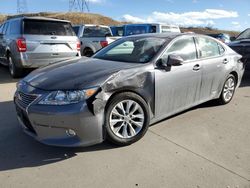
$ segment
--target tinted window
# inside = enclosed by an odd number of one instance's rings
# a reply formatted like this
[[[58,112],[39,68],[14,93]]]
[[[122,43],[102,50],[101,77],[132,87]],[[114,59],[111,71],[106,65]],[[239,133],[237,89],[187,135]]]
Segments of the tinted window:
[[[75,36],[75,34],[70,23],[64,22],[51,21],[37,20],[24,20],[24,34],[39,35],[49,35],[68,36]]]
[[[17,20],[15,21],[11,21],[10,24],[9,30],[10,32],[8,33],[13,34],[19,34],[20,32],[20,27],[21,29],[20,22],[21,21]]]
[[[79,33],[80,26],[74,26],[73,29],[76,35],[78,35],[78,31]]]
[[[113,43],[109,46],[100,51],[94,56],[93,57],[95,58],[114,61],[142,63],[146,63],[150,61],[158,52],[162,46],[165,42],[165,40],[164,39],[154,38],[149,38],[137,39],[139,38],[134,39],[128,38],[129,39],[119,40]]]
[[[112,36],[112,35],[109,28],[108,27],[92,26],[85,26],[84,29],[83,37],[101,37]]]
[[[0,34],[1,34],[3,29],[3,25],[0,25]]]
[[[147,33],[147,26],[127,26],[126,29],[126,36],[132,35],[139,34]]]
[[[216,41],[212,40],[213,39],[198,37],[200,38],[197,38],[198,43],[199,47],[199,53],[201,58],[205,58],[219,56],[220,54],[219,44]]]
[[[9,23],[8,22],[4,24],[3,29],[3,34],[7,34],[8,26],[9,28]]]
[[[171,32],[171,27],[169,26],[162,26],[162,33],[166,33]]]
[[[184,61],[188,61],[192,60],[197,59],[197,54],[195,44],[193,38],[187,38],[183,39],[180,39],[173,44],[172,45],[166,52],[164,55],[165,56],[167,56],[171,54],[175,54],[182,57]]]
[[[237,37],[237,40],[245,39],[249,39],[250,37],[250,29],[248,29],[244,31]]]

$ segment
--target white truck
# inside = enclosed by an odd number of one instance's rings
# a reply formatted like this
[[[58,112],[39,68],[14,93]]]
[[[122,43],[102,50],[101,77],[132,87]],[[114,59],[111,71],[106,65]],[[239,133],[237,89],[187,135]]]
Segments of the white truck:
[[[86,56],[89,57],[102,48],[108,45],[114,41],[122,37],[113,37],[112,34],[111,30],[109,26],[99,25],[86,24],[84,25],[79,25],[73,26],[73,28],[81,43],[81,52],[82,56]]]

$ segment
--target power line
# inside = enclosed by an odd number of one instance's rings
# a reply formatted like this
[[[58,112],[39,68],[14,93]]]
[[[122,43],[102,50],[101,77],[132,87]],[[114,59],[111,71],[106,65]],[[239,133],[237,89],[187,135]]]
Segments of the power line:
[[[25,0],[17,0],[17,13],[20,14],[27,13],[28,11],[27,1]]]
[[[78,12],[85,12],[85,9],[88,13],[89,11],[89,0],[69,0],[69,12],[75,12],[73,11]]]

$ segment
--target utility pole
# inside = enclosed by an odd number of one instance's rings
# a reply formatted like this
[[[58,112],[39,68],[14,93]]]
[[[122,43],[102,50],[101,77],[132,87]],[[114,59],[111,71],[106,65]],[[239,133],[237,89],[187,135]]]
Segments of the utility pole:
[[[17,13],[20,14],[27,13],[28,11],[27,1],[25,0],[17,0]]]
[[[88,13],[89,11],[89,0],[69,0],[69,12],[75,12],[73,11],[80,12],[85,12],[85,9]]]

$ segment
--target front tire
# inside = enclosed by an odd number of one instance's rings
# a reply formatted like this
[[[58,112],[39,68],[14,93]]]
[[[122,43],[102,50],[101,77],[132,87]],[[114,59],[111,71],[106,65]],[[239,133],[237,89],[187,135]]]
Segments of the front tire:
[[[113,143],[120,146],[124,146],[129,145],[137,141],[143,137],[147,130],[149,125],[149,112],[147,104],[141,97],[136,94],[129,92],[124,92],[126,93],[121,93],[112,98],[108,105],[106,112],[105,123],[106,131],[107,135],[107,139]]]
[[[218,100],[219,103],[223,105],[226,104],[228,104],[232,99],[234,95],[237,83],[236,84],[236,79],[234,75],[230,74],[227,78],[223,86],[223,88],[219,99]]]
[[[13,59],[11,55],[11,53],[8,57],[8,66],[10,74],[13,78],[18,78],[22,76],[23,75],[23,71],[22,69],[17,67],[16,64]]]

